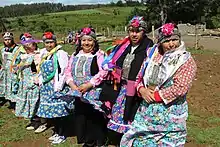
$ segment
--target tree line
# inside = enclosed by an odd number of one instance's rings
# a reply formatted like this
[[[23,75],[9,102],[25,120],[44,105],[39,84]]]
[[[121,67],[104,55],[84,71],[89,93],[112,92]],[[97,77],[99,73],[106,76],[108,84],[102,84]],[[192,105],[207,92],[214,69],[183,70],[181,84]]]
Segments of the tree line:
[[[89,9],[93,9],[105,6],[109,7],[114,6],[140,6],[143,4],[137,1],[128,1],[125,3],[124,3],[120,0],[116,3],[112,2],[109,4],[102,4],[84,5],[65,5],[61,3],[48,3],[50,2],[42,3],[23,4],[18,4],[2,7],[0,7],[0,17],[4,18],[13,17],[30,15],[41,14],[58,12],[69,11],[80,10]]]
[[[120,0],[115,3],[113,1],[109,4],[80,5],[64,5],[61,3],[43,3],[23,4],[19,4],[2,7],[0,7],[0,23],[3,24],[3,29],[5,28],[4,23],[7,27],[10,22],[8,18],[17,17],[19,18],[17,22],[20,27],[24,27],[24,23],[22,19],[18,17],[18,16],[25,16],[39,14],[43,15],[47,13],[51,13],[58,12],[79,10],[88,9],[93,9],[103,7],[116,7],[114,6],[120,7],[131,6],[135,7],[133,11],[129,14],[128,12],[127,22],[135,15],[139,15],[144,16],[147,21],[148,25],[148,30],[151,30],[151,26],[153,25],[157,27],[166,22],[171,22],[180,23],[178,22],[195,24],[198,23],[206,23],[207,28],[220,28],[220,0],[145,0],[137,1],[125,0],[125,2]],[[114,10],[112,15],[120,15],[118,11]],[[134,6],[145,6],[144,9],[136,7]],[[46,24],[42,26],[47,26]]]
[[[220,0],[142,0],[142,4],[143,2],[147,8],[143,10],[144,9],[135,8],[131,13],[127,20],[130,20],[132,16],[136,15],[140,15],[144,16],[146,20],[150,20],[147,23],[150,31],[152,25],[154,25],[157,27],[167,22],[182,23],[186,23],[197,24],[199,23],[206,24],[207,28],[220,28]]]

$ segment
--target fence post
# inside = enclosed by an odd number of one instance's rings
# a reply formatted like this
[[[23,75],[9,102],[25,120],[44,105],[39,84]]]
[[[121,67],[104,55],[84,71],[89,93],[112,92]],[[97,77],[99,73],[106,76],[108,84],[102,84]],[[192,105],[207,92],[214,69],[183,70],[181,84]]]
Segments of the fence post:
[[[198,49],[198,31],[197,24],[195,24],[195,49]]]
[[[155,29],[153,24],[152,26],[152,32],[153,42],[155,42]]]

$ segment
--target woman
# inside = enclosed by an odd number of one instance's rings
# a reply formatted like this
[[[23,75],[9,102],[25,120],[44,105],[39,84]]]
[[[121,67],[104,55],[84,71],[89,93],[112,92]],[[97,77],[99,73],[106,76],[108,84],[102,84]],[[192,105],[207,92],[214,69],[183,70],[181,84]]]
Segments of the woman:
[[[128,34],[129,36],[124,39],[121,44],[115,47],[112,52],[103,63],[103,68],[109,71],[108,75],[106,78],[101,95],[100,94],[100,99],[104,104],[102,108],[108,115],[110,119],[108,123],[108,127],[109,131],[108,136],[111,144],[118,145],[120,141],[122,135],[129,130],[130,124],[133,120],[133,118],[137,110],[138,105],[140,100],[137,95],[135,91],[135,83],[137,75],[146,56],[146,51],[149,47],[153,45],[153,42],[146,35],[146,23],[143,19],[143,17],[135,16],[137,17],[133,17],[128,26]]]
[[[66,116],[70,115],[70,109],[73,109],[73,102],[69,104],[59,98],[68,93],[68,89],[65,85],[65,77],[64,72],[68,64],[68,54],[60,48],[62,48],[62,46],[56,44],[56,37],[53,33],[49,32],[45,32],[43,35],[43,40],[45,48],[40,51],[41,60],[37,69],[39,72],[40,97],[40,102],[37,114],[38,117],[44,118],[54,123],[55,130],[53,136],[50,137],[49,140],[52,141],[52,144],[58,144],[63,142],[66,140],[65,131]],[[34,132],[42,132],[47,128],[45,124]]]
[[[2,34],[2,35],[4,42],[4,46],[1,50],[2,62],[2,66],[0,75],[1,80],[0,91],[0,97],[4,97],[5,99],[9,100],[10,105],[9,107],[10,109],[14,109],[15,107],[15,94],[17,93],[17,89],[15,89],[14,85],[15,83],[16,75],[10,71],[10,66],[12,63],[12,59],[15,53],[18,48],[17,44],[15,44],[13,34],[9,32],[6,32]]]
[[[40,59],[37,43],[40,40],[35,40],[33,39],[31,34],[27,33],[25,33],[20,36],[22,46],[23,44],[23,50],[18,50],[20,54],[16,53],[14,59],[19,60],[20,60],[19,64],[14,66],[13,69],[14,69],[16,74],[17,74],[17,81],[19,86],[17,95],[16,96],[16,102],[15,115],[19,117],[29,118],[31,119],[31,123],[25,128],[28,130],[32,130],[37,129],[40,124],[39,123],[39,118],[35,118],[37,117],[35,115],[38,107],[37,103],[39,99],[39,88],[37,84],[35,84],[35,82],[37,78],[37,72],[36,67],[39,62],[39,57]]]
[[[187,52],[183,41],[181,41],[180,34],[177,27],[173,23],[169,23],[162,26],[159,30],[159,35],[158,44],[156,45],[148,51],[148,59],[145,61],[139,74],[139,78],[137,81],[137,90],[139,94],[144,100],[141,104],[138,110],[131,128],[123,137],[121,141],[121,147],[138,146],[138,147],[145,146],[171,146],[175,147],[180,146],[184,146],[186,138],[186,121],[188,114],[188,110],[186,98],[186,95],[191,85],[196,73],[196,65],[189,52]]]
[[[67,84],[71,87],[71,91],[70,95],[75,97],[75,118],[76,116],[75,128],[78,144],[84,143],[83,147],[84,146],[95,146],[93,145],[101,146],[105,144],[105,139],[106,121],[102,112],[101,113],[100,105],[103,104],[99,101],[99,95],[101,91],[100,85],[104,77],[108,73],[101,68],[101,64],[104,59],[104,52],[100,50],[96,37],[95,31],[91,28],[84,28],[80,34],[79,43],[75,53],[71,57],[69,62],[68,67],[65,73],[66,74]]]

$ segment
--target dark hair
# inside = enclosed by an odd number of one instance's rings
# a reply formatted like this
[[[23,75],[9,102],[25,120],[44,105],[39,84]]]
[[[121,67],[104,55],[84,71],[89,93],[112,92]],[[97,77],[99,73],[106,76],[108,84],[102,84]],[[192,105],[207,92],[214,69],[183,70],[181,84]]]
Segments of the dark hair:
[[[19,38],[21,41],[22,36],[23,38],[24,33],[22,33],[23,34],[20,34]]]
[[[99,44],[97,40],[95,40],[95,45],[92,53],[93,55],[96,54],[96,53],[99,49]],[[74,55],[75,57],[79,52],[81,49],[82,51],[81,44],[81,40],[79,40],[79,44],[77,46],[76,51]]]
[[[49,28],[44,31],[45,32],[50,32],[55,35],[54,30]]]
[[[158,50],[159,54],[163,55],[164,53],[164,51],[162,46],[161,43],[158,47]]]
[[[38,48],[38,44],[35,42],[33,42],[32,45],[35,46],[35,50],[39,49]]]

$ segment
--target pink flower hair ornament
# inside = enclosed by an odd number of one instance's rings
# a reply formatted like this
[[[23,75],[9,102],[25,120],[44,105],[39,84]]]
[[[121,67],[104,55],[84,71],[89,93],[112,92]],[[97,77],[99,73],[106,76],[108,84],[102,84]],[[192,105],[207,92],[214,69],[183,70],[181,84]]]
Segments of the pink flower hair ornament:
[[[129,22],[128,27],[138,28],[140,30],[145,30],[146,31],[147,26],[146,22],[145,22],[143,17],[139,16],[134,16]]]
[[[82,33],[86,35],[89,35],[91,32],[91,28],[83,28]]]
[[[174,24],[170,23],[166,23],[168,24],[164,24],[161,28],[161,33],[162,31],[163,35],[168,36],[172,35],[174,32],[175,27]]]
[[[96,35],[94,31],[95,30],[91,30],[93,29],[86,27],[88,28],[83,28],[81,32],[80,37],[83,37],[84,35],[92,37],[95,41],[96,39]]]
[[[131,23],[131,27],[132,26],[136,28],[138,28],[140,25],[140,21],[137,19],[133,19]]]

